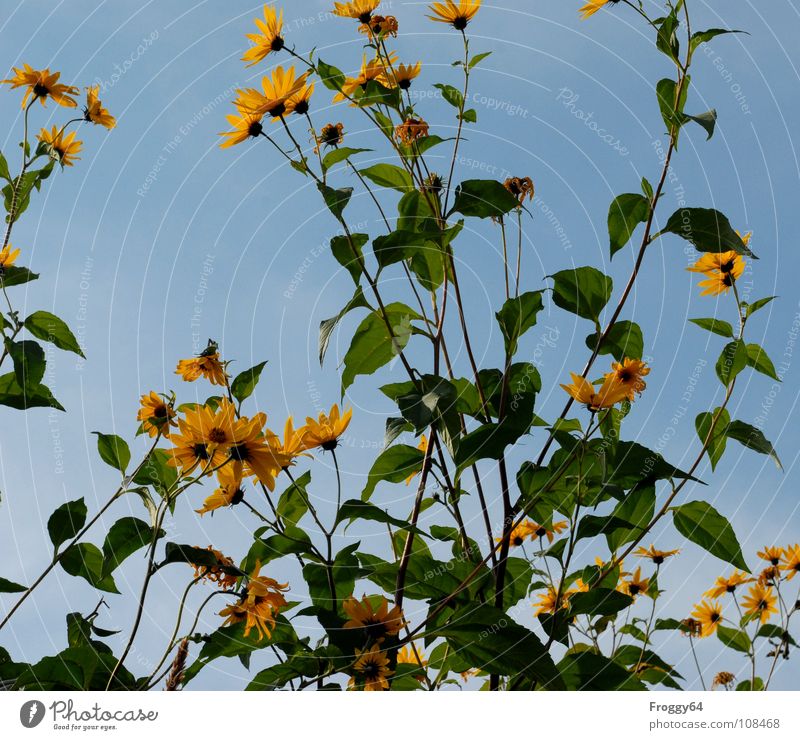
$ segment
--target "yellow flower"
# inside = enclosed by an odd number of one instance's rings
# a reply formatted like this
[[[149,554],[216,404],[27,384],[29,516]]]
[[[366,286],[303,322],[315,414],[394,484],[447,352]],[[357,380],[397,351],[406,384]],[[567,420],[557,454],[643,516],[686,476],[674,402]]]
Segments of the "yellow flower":
[[[444,0],[444,2],[434,2],[428,9],[434,14],[427,17],[436,22],[448,23],[458,30],[463,31],[474,17],[478,11],[481,5],[481,0],[458,0],[458,4],[453,0]]]
[[[394,71],[394,78],[395,82],[399,88],[406,90],[410,88],[413,80],[420,74],[422,65],[420,61],[415,64],[406,65],[401,63]]]
[[[568,597],[574,594],[579,593],[585,593],[589,591],[589,587],[580,577],[566,590],[565,595]]]
[[[528,519],[521,522],[513,528],[509,536],[509,542],[510,546],[517,547],[521,546],[526,538],[532,538],[534,530],[537,526],[534,522]],[[504,539],[500,537],[495,539],[499,543]]]
[[[715,633],[719,624],[722,619],[722,611],[718,601],[710,602],[704,600],[700,605],[695,605],[695,608],[691,616],[696,619],[700,626],[699,628],[700,632],[699,636],[705,638]]]
[[[531,521],[531,538],[534,539],[546,537],[549,543],[553,542],[555,536],[560,534],[567,529],[568,525],[567,521],[553,521],[550,528]]]
[[[229,113],[226,117],[233,130],[226,132],[220,132],[218,135],[226,138],[226,140],[220,143],[220,148],[225,149],[241,143],[250,138],[257,138],[263,131],[262,116],[244,112],[238,115]]]
[[[757,582],[759,585],[764,586],[773,585],[780,580],[780,570],[779,566],[769,566],[760,573]]]
[[[86,87],[87,93],[87,97],[86,104],[84,108],[84,120],[103,126],[110,130],[116,126],[116,120],[102,104],[98,98],[99,90],[99,85]]]
[[[20,253],[20,249],[12,250],[12,245],[9,244],[0,251],[0,270],[11,267],[17,259]]]
[[[185,381],[194,382],[202,375],[213,385],[226,386],[227,376],[223,364],[220,360],[216,343],[209,341],[208,347],[199,355],[195,358],[180,360],[177,366],[176,373],[182,376]]]
[[[387,677],[395,672],[388,668],[389,661],[385,653],[379,650],[378,646],[373,646],[367,650],[356,649],[356,660],[353,667],[354,671],[359,674],[360,681],[363,685],[365,691],[381,691],[389,688]],[[350,678],[348,688],[355,688],[357,684],[355,676]]]
[[[389,604],[385,597],[381,596],[378,608],[374,609],[369,597],[365,596],[359,601],[351,596],[343,601],[342,607],[349,620],[343,624],[343,629],[365,629],[366,637],[378,643],[383,642],[386,636],[397,635],[405,624],[402,611],[397,605],[389,609]]]
[[[273,438],[274,443],[273,446],[278,454],[287,457],[291,466],[293,459],[300,456],[312,457],[305,452],[305,436],[308,428],[304,426],[295,430],[293,424],[293,418],[289,417],[285,423],[284,432],[284,439],[282,443],[276,434],[267,430],[266,436]]]
[[[338,102],[353,97],[358,90],[365,90],[371,80],[391,89],[395,85],[388,75],[388,72],[383,60],[377,57],[369,61],[364,53],[360,71],[357,77],[346,77],[345,81],[342,86],[342,90],[333,97],[333,102]],[[389,64],[394,65],[396,61],[396,52],[391,52],[388,60]]]
[[[172,433],[170,439],[175,447],[169,451],[171,455],[169,462],[173,466],[182,468],[185,474],[199,464],[210,470],[223,464],[229,456],[227,450],[235,439],[235,411],[232,404],[224,398],[217,411],[207,406],[197,406],[186,411],[183,417],[178,419],[179,433]]]
[[[622,363],[612,363],[612,372],[606,375],[606,379],[615,387],[625,391],[625,397],[630,401],[635,400],[635,393],[641,393],[646,387],[646,383],[641,379],[650,373],[650,369],[640,360],[636,359],[624,358]]]
[[[330,451],[336,448],[339,438],[346,430],[351,420],[352,414],[352,409],[348,409],[341,417],[338,405],[334,403],[328,415],[321,411],[317,420],[307,416],[306,422],[307,430],[305,441],[305,449],[311,449],[315,447],[320,447],[324,450]]]
[[[244,476],[254,476],[271,491],[275,488],[275,478],[281,471],[290,466],[291,458],[281,451],[279,442],[274,434],[266,435],[261,431],[266,422],[266,414],[260,413],[251,419],[242,417],[236,425],[234,441],[228,452],[234,463],[234,468]]]
[[[274,579],[259,575],[261,566],[258,561],[254,570],[248,581],[246,592],[237,603],[227,607],[220,612],[219,616],[228,617],[222,625],[235,624],[244,621],[245,625],[244,637],[247,637],[252,629],[256,628],[260,641],[265,637],[269,638],[275,625],[275,617],[281,608],[285,607],[287,603],[282,593],[288,590],[288,584],[280,584]]]
[[[314,84],[305,84],[293,95],[286,101],[286,113],[294,113],[300,115],[305,115],[308,111],[310,106],[309,102],[314,90]]]
[[[397,19],[393,16],[386,16],[376,15],[371,17],[369,21],[362,23],[359,27],[359,32],[372,37],[382,38],[388,36],[396,37],[399,29],[399,25]]]
[[[428,441],[427,437],[423,434],[417,447],[417,449],[424,453],[427,452],[428,446]],[[405,482],[407,486],[410,484],[413,479],[418,473],[418,471],[414,471],[406,478]]]
[[[655,549],[652,544],[649,548],[639,547],[634,553],[636,556],[650,559],[655,565],[661,565],[667,558],[678,554],[681,550],[662,551]]]
[[[329,123],[322,127],[319,136],[315,136],[316,144],[315,153],[318,153],[323,146],[328,147],[336,147],[343,143],[344,131],[344,127],[342,123]]]
[[[754,580],[745,573],[735,569],[732,575],[727,578],[722,577],[718,577],[713,587],[707,591],[704,595],[714,599],[718,598],[727,593],[734,593],[737,587],[745,583],[749,583]]]
[[[238,576],[232,572],[223,570],[226,568],[234,568],[235,565],[233,560],[211,546],[205,548],[212,553],[216,559],[217,564],[212,566],[199,565],[194,565],[195,577],[200,579],[205,582],[214,584],[225,590],[232,588],[238,580]]]
[[[238,504],[244,499],[244,493],[241,486],[241,474],[236,471],[235,465],[227,464],[217,472],[219,486],[212,495],[205,499],[202,508],[195,510],[199,514],[203,515],[221,508]]]
[[[281,35],[283,23],[283,9],[278,16],[274,8],[264,4],[263,8],[264,20],[255,17],[254,22],[260,32],[255,34],[247,34],[247,38],[255,44],[245,52],[242,61],[248,62],[248,66],[252,66],[261,61],[272,52],[277,52],[284,48],[284,40]]]
[[[612,373],[607,374],[600,389],[596,390],[593,384],[581,376],[570,372],[573,382],[569,385],[561,384],[562,388],[579,403],[585,404],[590,411],[597,411],[604,408],[609,408],[627,398],[627,389],[619,385]]]
[[[769,621],[771,614],[777,614],[778,610],[776,606],[777,598],[771,586],[764,586],[758,584],[751,586],[746,597],[742,599],[742,606],[745,610],[745,614],[749,616],[757,617],[762,625]]]
[[[641,568],[637,567],[635,571],[631,576],[629,580],[622,580],[620,585],[623,592],[635,599],[640,593],[646,593],[650,585],[650,579],[641,577]]]
[[[22,108],[25,108],[30,95],[34,95],[34,99],[39,99],[40,103],[44,106],[48,97],[52,98],[57,104],[66,107],[77,107],[77,102],[72,96],[79,94],[78,88],[58,83],[60,72],[51,73],[49,69],[35,70],[27,64],[23,64],[23,69],[12,67],[14,74],[12,78],[0,81],[11,85],[13,89],[24,86],[28,87],[22,101]]]
[[[717,686],[721,686],[726,687],[735,681],[735,675],[729,672],[723,671],[717,674],[713,680],[712,685],[712,690]]]
[[[334,2],[333,15],[341,17],[356,19],[363,24],[369,23],[373,13],[380,4],[381,0],[352,0],[349,2]]]
[[[800,544],[796,544],[785,548],[782,560],[781,568],[788,573],[785,580],[792,580],[795,575],[800,572]]]
[[[780,565],[779,564],[784,555],[783,548],[772,546],[774,547],[766,547],[757,553],[758,557],[770,563],[774,566]]]
[[[726,294],[744,272],[746,262],[742,256],[734,250],[718,253],[706,253],[687,271],[705,274],[706,280],[700,282],[697,286],[705,289],[700,296]],[[737,232],[746,246],[752,237],[750,233],[743,236]]]
[[[159,433],[168,438],[170,434],[170,426],[177,426],[173,419],[176,415],[172,405],[152,390],[149,394],[142,395],[137,420],[142,421],[142,430],[155,438]]]
[[[424,651],[415,644],[406,644],[398,652],[397,659],[397,663],[417,665],[423,667],[427,666],[427,661],[425,658]]]
[[[534,183],[530,177],[512,177],[505,180],[504,186],[510,193],[516,197],[521,205],[527,197],[531,201],[535,193]]]
[[[287,101],[302,90],[310,74],[310,70],[297,77],[293,65],[285,70],[282,66],[278,66],[271,74],[263,77],[261,83],[263,93],[253,88],[248,88],[238,91],[238,96],[234,103],[241,113],[246,113],[256,116],[269,115],[273,118],[279,118],[287,112]]]
[[[76,132],[72,132],[66,135],[63,128],[59,129],[54,125],[49,133],[44,127],[40,132],[37,138],[47,146],[51,157],[57,160],[63,167],[68,166],[73,166],[75,160],[81,159],[76,155],[82,150],[83,142],[79,140],[75,140]]]
[[[556,588],[548,587],[547,591],[539,596],[539,601],[534,604],[534,607],[538,607],[535,612],[535,615],[538,616],[544,613],[554,614],[557,610],[556,606],[557,594]],[[566,594],[562,594],[559,609],[565,609],[569,607],[569,602]]]
[[[579,11],[582,15],[582,19],[588,18],[609,3],[615,3],[620,0],[590,0],[585,5],[581,7]]]
[[[429,126],[424,120],[420,119],[408,118],[403,123],[396,126],[394,133],[395,138],[402,143],[409,145],[420,139],[428,136],[429,132]]]

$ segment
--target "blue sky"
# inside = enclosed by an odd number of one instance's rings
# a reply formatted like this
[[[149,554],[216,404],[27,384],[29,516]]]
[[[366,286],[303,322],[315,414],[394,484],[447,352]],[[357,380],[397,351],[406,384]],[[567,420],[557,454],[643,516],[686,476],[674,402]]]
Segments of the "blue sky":
[[[260,5],[243,2],[70,2],[18,2],[0,23],[3,70],[24,63],[61,70],[65,82],[103,85],[102,100],[120,120],[115,131],[81,129],[85,149],[78,165],[54,176],[15,229],[13,243],[41,279],[14,293],[22,312],[43,308],[65,317],[86,346],[86,363],[63,353],[52,357],[46,380],[69,413],[0,411],[0,550],[6,579],[29,582],[48,561],[47,515],[64,500],[85,496],[92,511],[115,486],[114,474],[96,457],[93,429],[133,438],[139,393],[175,387],[184,402],[204,397],[207,388],[179,383],[173,366],[215,337],[239,369],[270,360],[253,403],[279,427],[288,413],[302,417],[338,400],[337,363],[359,318],[349,318],[332,341],[325,369],[317,363],[317,324],[337,312],[350,296],[352,282],[324,248],[336,225],[311,184],[285,165],[264,141],[222,151],[216,146],[236,87],[255,84],[268,65],[246,70],[239,60]],[[633,265],[630,246],[609,262],[605,221],[610,201],[619,193],[637,191],[641,176],[656,180],[664,134],[653,91],[655,81],[673,72],[633,14],[620,7],[579,22],[576,1],[513,0],[485,4],[471,28],[472,51],[494,51],[477,69],[470,98],[479,120],[469,130],[455,178],[532,176],[538,193],[526,226],[523,289],[540,289],[548,273],[590,263],[612,275],[618,295]],[[779,450],[786,472],[732,442],[716,473],[702,470],[708,486],[684,489],[687,498],[705,498],[731,519],[750,565],[763,544],[798,542],[797,397],[798,268],[796,211],[800,187],[797,147],[800,14],[790,1],[692,3],[695,27],[743,28],[751,34],[719,37],[696,55],[687,111],[718,110],[719,123],[712,141],[695,125],[685,130],[660,212],[663,219],[681,203],[720,209],[743,231],[754,231],[752,248],[760,258],[742,280],[754,297],[781,296],[752,321],[750,341],[760,342],[785,373],[783,385],[747,371],[738,384],[731,415],[749,422],[763,416],[763,430]],[[723,392],[712,368],[723,341],[686,322],[694,316],[732,317],[732,301],[698,297],[695,277],[683,270],[693,256],[678,237],[665,237],[650,248],[641,277],[624,313],[641,323],[653,370],[623,434],[660,451],[675,465],[690,464],[698,449],[693,417],[719,404]],[[461,53],[458,34],[424,19],[424,3],[392,1],[386,7],[402,24],[397,46],[403,61],[426,61],[415,87],[422,114],[440,136],[453,135],[453,110],[430,95],[435,82],[459,83],[451,61]],[[498,232],[490,223],[477,223],[462,235],[456,252],[480,365],[497,367],[502,343],[492,319],[503,289]],[[97,596],[87,584],[55,574],[12,623],[3,640],[15,655],[33,659],[64,647],[63,613],[92,610]],[[521,346],[520,360],[535,355],[545,384],[536,411],[545,418],[557,416],[564,399],[558,384],[583,365],[588,324],[548,307]],[[349,22],[327,16],[329,1],[299,0],[286,9],[287,41],[351,72],[360,60],[362,40]],[[360,379],[347,394],[355,416],[341,458],[350,495],[357,495],[393,408],[369,380]],[[681,617],[726,566],[688,544],[670,527],[654,539],[659,547],[685,547],[680,562],[662,574],[667,616]],[[190,511],[199,505],[200,492],[182,505],[169,533],[177,542],[209,543],[241,558],[255,522],[241,508],[202,520]],[[172,625],[176,592],[185,584],[185,573],[171,572],[158,584],[133,657],[145,668]],[[355,111],[331,106],[328,92],[318,85],[312,112],[315,124],[343,120],[350,146],[379,146]],[[0,89],[0,145],[14,168],[21,121],[18,94]],[[197,688],[239,688],[247,678],[242,667],[232,660],[201,672]],[[362,231],[379,234],[381,226],[367,196],[357,188],[347,216]],[[374,501],[405,517],[412,503],[405,487],[379,488]],[[133,556],[118,573],[117,582],[129,601],[142,576],[141,557]],[[328,459],[314,462],[315,495],[323,509],[334,484]],[[700,650],[707,674],[737,666],[715,641]],[[693,682],[684,642],[672,637],[661,649]],[[110,622],[125,630],[131,619],[121,597],[110,597]],[[63,109],[35,107],[35,127],[64,121]],[[381,553],[381,532],[353,530],[366,549]],[[294,598],[303,599],[303,584],[289,563],[277,575],[292,582]],[[777,687],[795,686],[799,669],[790,667],[779,673]],[[134,499],[117,503],[114,513],[145,515]],[[536,436],[519,449],[513,466],[537,452]],[[374,376],[381,382],[401,378],[396,367]],[[466,375],[463,352],[456,361]],[[468,514],[477,533],[476,510]]]

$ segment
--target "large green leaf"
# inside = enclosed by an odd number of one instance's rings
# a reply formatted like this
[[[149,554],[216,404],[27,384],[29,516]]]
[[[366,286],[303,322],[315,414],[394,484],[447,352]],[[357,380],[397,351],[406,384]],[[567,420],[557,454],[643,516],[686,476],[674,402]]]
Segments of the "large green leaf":
[[[404,481],[408,476],[419,471],[422,466],[424,454],[420,449],[406,445],[395,445],[384,450],[374,462],[368,476],[368,481],[361,495],[362,501],[368,501],[378,483],[382,481],[397,483]]]
[[[598,323],[601,312],[610,299],[613,289],[613,283],[612,279],[593,267],[582,267],[561,271],[549,277],[554,280],[553,299],[557,306],[581,317]]]
[[[264,361],[247,370],[237,375],[231,384],[231,394],[241,403],[252,395],[260,379],[261,374],[267,362]]]
[[[736,420],[729,423],[726,432],[728,437],[737,441],[749,449],[762,454],[769,455],[776,464],[778,468],[782,470],[782,464],[771,442],[767,440],[762,431],[752,425]]]
[[[123,517],[114,523],[109,530],[103,545],[103,566],[102,575],[106,576],[113,572],[122,562],[136,551],[152,542],[153,534],[153,528],[145,522],[134,517]],[[165,536],[164,532],[160,531],[158,536]]]
[[[535,325],[538,314],[543,308],[542,296],[544,291],[530,291],[513,298],[508,299],[496,315],[497,320],[504,338],[506,353],[508,357],[515,356],[517,349],[518,339],[527,331]]]
[[[624,320],[617,322],[612,326],[601,345],[598,354],[603,355],[611,354],[620,363],[624,358],[641,359],[644,353],[644,343],[642,331],[638,324]],[[593,333],[586,338],[586,345],[589,349],[594,350],[601,335],[597,333]]]
[[[715,369],[720,382],[727,387],[747,365],[748,361],[748,354],[746,345],[743,341],[737,339],[727,344],[721,353],[716,364]]]
[[[36,311],[26,318],[24,324],[26,329],[40,340],[50,342],[60,349],[75,353],[84,358],[83,353],[77,340],[65,322],[51,313],[43,311]]]
[[[16,342],[9,339],[4,343],[12,360],[17,381],[20,387],[27,389],[35,389],[39,387],[44,376],[46,362],[44,350],[38,343],[28,340]]]
[[[397,528],[413,532],[426,536],[420,529],[412,525],[406,521],[392,516],[385,511],[366,501],[356,499],[352,499],[342,503],[336,518],[335,525],[347,521],[351,522],[356,519],[368,520],[390,525]]]
[[[60,560],[61,566],[70,575],[84,578],[94,587],[100,590],[112,593],[119,593],[112,576],[104,573],[104,556],[100,549],[90,543],[81,542],[71,546],[66,550]]]
[[[336,316],[324,320],[320,322],[319,336],[319,356],[320,366],[323,365],[325,357],[331,337],[336,327],[342,319],[351,311],[357,308],[372,308],[364,296],[362,288],[357,286],[353,296],[343,308]]]
[[[317,186],[322,195],[325,202],[332,214],[338,219],[342,218],[344,210],[348,204],[354,190],[350,187],[335,189],[323,183],[318,183]]]
[[[722,408],[716,408],[713,413],[709,412],[700,413],[696,418],[695,425],[700,440],[704,443],[708,440],[707,453],[709,457],[713,471],[724,453],[726,447],[727,431],[730,421],[730,416],[727,410]],[[712,433],[712,423],[715,417],[717,420]]]
[[[369,235],[361,233],[354,233],[349,235],[341,235],[333,237],[330,243],[332,254],[339,264],[346,268],[350,274],[357,287],[359,285],[362,269],[361,265],[363,260],[363,247],[369,240]]]
[[[402,192],[406,192],[413,189],[413,182],[408,172],[402,168],[391,164],[381,163],[359,170],[361,175],[367,178],[380,187],[390,188]]]
[[[47,526],[50,539],[56,551],[65,542],[74,538],[83,527],[87,517],[87,507],[83,498],[61,504],[50,517]]]
[[[665,227],[661,233],[672,233],[680,236],[694,245],[696,249],[702,252],[716,253],[732,251],[755,258],[753,254],[733,228],[725,215],[715,209],[695,208],[686,207],[677,211],[670,216]]]
[[[628,243],[638,224],[646,222],[650,213],[650,201],[641,194],[633,193],[629,193],[618,196],[611,204],[608,216],[608,228],[610,240],[610,251],[611,257]]]
[[[27,587],[8,580],[4,578],[0,577],[0,593],[21,593],[27,591]],[[1,662],[0,667],[2,667]]]
[[[124,474],[131,459],[131,454],[127,443],[120,437],[116,435],[109,435],[98,432],[93,432],[97,437],[98,452],[102,460],[107,464]]]
[[[460,213],[465,216],[483,218],[500,218],[519,206],[517,199],[500,182],[493,180],[466,180],[457,187],[455,201],[451,211]]]
[[[690,322],[708,331],[727,338],[734,338],[734,333],[732,325],[728,322],[714,318],[697,318],[695,319],[689,319]]]
[[[695,501],[678,506],[673,507],[673,521],[677,530],[692,542],[698,545],[713,555],[745,571],[750,572],[742,554],[741,548],[734,531],[728,520],[709,504],[702,501]]]
[[[11,372],[0,376],[0,404],[19,410],[39,407],[44,408],[53,408],[64,411],[63,407],[53,396],[49,388],[41,384],[35,386],[23,387],[18,383],[16,372]]]
[[[645,690],[644,684],[622,666],[606,657],[588,650],[578,652],[569,652],[561,661],[557,667],[568,690],[581,691]]]
[[[776,372],[774,365],[769,357],[760,345],[753,343],[746,345],[747,357],[747,365],[759,372],[781,383],[781,379]]]

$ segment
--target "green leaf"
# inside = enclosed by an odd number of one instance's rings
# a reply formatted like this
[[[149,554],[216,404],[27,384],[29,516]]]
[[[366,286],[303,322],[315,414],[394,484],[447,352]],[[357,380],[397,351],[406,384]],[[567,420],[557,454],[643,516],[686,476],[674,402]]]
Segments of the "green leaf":
[[[781,383],[781,379],[777,374],[774,365],[764,350],[758,344],[752,343],[746,345],[747,357],[747,365],[775,380]]]
[[[410,174],[404,169],[395,165],[381,163],[359,170],[360,174],[370,180],[378,186],[397,190],[401,192],[405,192],[413,190],[413,183]]]
[[[613,589],[605,588],[594,588],[589,591],[575,593],[570,596],[569,601],[570,607],[569,612],[570,616],[584,614],[598,616],[612,616],[629,607],[633,603],[633,599],[629,596]]]
[[[704,113],[696,115],[691,115],[687,114],[686,118],[695,122],[702,127],[708,134],[707,139],[710,140],[714,133],[717,120],[717,110],[712,109]]]
[[[747,423],[735,420],[728,425],[727,432],[728,437],[737,441],[749,449],[762,454],[769,455],[774,461],[779,469],[783,470],[781,462],[771,442],[767,440],[762,431]]]
[[[264,361],[247,370],[244,371],[236,376],[231,385],[231,394],[241,403],[252,395],[260,379],[261,374],[267,362]]]
[[[396,230],[387,235],[375,238],[372,243],[377,262],[382,269],[392,264],[412,258],[427,240],[426,234],[412,231]]]
[[[641,328],[634,322],[623,320],[615,323],[609,331],[599,349],[599,355],[611,354],[619,363],[625,358],[641,359],[644,352],[644,342]],[[594,350],[602,334],[596,332],[588,336],[585,341],[588,348]]]
[[[440,90],[444,100],[457,109],[461,109],[464,104],[464,97],[460,90],[450,85],[438,83],[433,86]]]
[[[682,208],[671,215],[663,231],[658,234],[673,233],[692,243],[699,252],[718,253],[732,251],[757,259],[733,228],[725,215],[715,209],[695,208]]]
[[[29,589],[26,587],[1,577],[0,578],[0,593],[19,593],[27,591]],[[2,664],[0,660],[0,667],[2,667]]]
[[[170,465],[171,455],[167,450],[155,449],[133,479],[134,484],[145,486],[151,486],[163,497],[170,490],[177,480],[178,476],[176,466]]]
[[[125,559],[144,546],[150,544],[153,538],[153,528],[143,521],[134,517],[123,517],[114,523],[109,530],[103,545],[103,555],[104,559],[102,575],[106,576],[113,572]],[[158,536],[164,536],[164,532],[160,531]]]
[[[757,636],[762,637],[779,640],[780,642],[784,642],[794,646],[796,643],[789,633],[779,626],[772,624],[764,624],[758,629]]]
[[[488,218],[500,218],[520,206],[519,202],[500,182],[493,180],[476,180],[465,180],[457,187],[455,201],[450,213],[457,212],[469,217]]]
[[[83,353],[77,340],[66,324],[59,317],[44,311],[37,311],[26,318],[24,324],[26,329],[40,340],[50,342],[60,349],[75,353],[84,358]]]
[[[8,166],[7,161],[1,151],[0,153],[0,177],[11,183],[12,181],[11,175]]]
[[[457,611],[445,625],[435,630],[436,636],[444,637],[461,659],[471,665],[487,672],[507,676],[523,676],[535,680],[541,688],[556,690],[563,689],[563,684],[548,653],[539,639],[534,633],[516,623],[501,610],[489,606],[476,604]]]
[[[112,593],[119,593],[112,576],[104,574],[104,557],[99,548],[90,543],[78,543],[65,550],[60,560],[60,564],[67,573],[73,576],[82,577],[94,587],[100,590]]]
[[[330,211],[337,219],[341,220],[344,210],[348,204],[354,190],[350,187],[335,189],[322,183],[317,183],[317,186],[322,195],[325,202]]]
[[[616,252],[623,248],[629,241],[639,223],[645,223],[650,215],[650,201],[642,195],[633,193],[618,196],[611,204],[608,216],[608,228],[610,240],[610,252],[612,259]]]
[[[201,567],[209,568],[218,566],[219,562],[217,556],[210,549],[168,542],[165,547],[165,559],[160,563],[160,567],[170,564],[177,563],[183,563]]]
[[[7,339],[5,345],[12,360],[17,381],[20,387],[27,389],[36,389],[40,384],[45,372],[46,362],[44,350],[38,343],[28,340],[17,342]]]
[[[335,527],[345,521],[351,521],[358,519],[373,521],[391,525],[397,528],[409,531],[413,531],[417,534],[427,536],[425,533],[405,520],[399,519],[390,515],[385,511],[366,501],[356,499],[352,499],[342,503],[336,518]]]
[[[762,308],[768,304],[777,297],[776,296],[772,296],[757,300],[750,304],[743,303],[746,307],[746,316],[749,317],[754,313]]]
[[[277,512],[280,517],[295,526],[297,526],[302,518],[308,510],[308,502],[309,500],[307,488],[311,481],[311,473],[307,471],[300,476],[294,479],[279,498],[277,506]]]
[[[41,384],[31,387],[23,388],[17,381],[16,371],[0,376],[0,404],[20,410],[38,407],[53,408],[63,411],[65,410],[46,386]]]
[[[322,160],[322,166],[323,172],[327,172],[333,166],[359,153],[367,152],[373,150],[362,148],[338,147],[328,152]]]
[[[727,627],[720,624],[717,628],[717,633],[718,639],[725,645],[741,653],[749,654],[752,646],[750,639],[745,631]]]
[[[65,542],[74,538],[83,527],[87,517],[87,507],[83,498],[64,503],[53,512],[48,521],[47,527],[51,541],[56,551]]]
[[[612,279],[593,267],[582,267],[560,271],[550,277],[554,280],[553,295],[554,303],[561,308],[582,317],[599,324],[600,314],[612,295],[613,289],[613,283]]]
[[[745,680],[737,684],[736,691],[764,691],[764,682],[760,677],[756,677],[754,682],[752,684],[750,679]]]
[[[689,319],[690,322],[708,331],[727,338],[734,338],[734,331],[732,326],[729,322],[713,318],[698,318],[696,319]]]
[[[486,53],[481,53],[474,56],[469,60],[468,67],[470,70],[474,68],[481,61],[486,58],[492,54],[492,52],[484,52]]]
[[[749,573],[749,569],[743,557],[741,549],[733,529],[727,519],[718,512],[708,503],[701,501],[695,501],[682,505],[673,507],[673,520],[677,530],[688,539],[713,555]]]
[[[465,122],[472,123],[477,123],[477,111],[474,109],[466,109],[461,116],[461,120]]]
[[[344,74],[337,68],[324,62],[318,58],[316,66],[322,82],[326,88],[335,91],[340,91],[345,82],[346,78]]]
[[[730,416],[727,410],[722,408],[716,408],[713,413],[705,412],[698,415],[695,422],[697,433],[702,443],[709,439],[707,452],[713,471],[724,453],[727,440],[727,432],[730,421]],[[712,433],[711,427],[714,417],[718,417]]]
[[[372,309],[370,305],[367,301],[360,286],[357,286],[354,295],[339,313],[335,316],[329,319],[324,320],[320,323],[319,338],[319,355],[320,365],[322,367],[330,339],[336,327],[345,315],[356,308],[363,307]]]
[[[668,78],[660,80],[657,84],[656,91],[659,107],[666,127],[668,131],[676,130],[676,140],[677,138],[677,132],[687,119],[683,112],[688,92],[688,88],[689,84],[687,75],[686,82],[682,87],[681,92],[680,99],[676,101],[677,93],[677,85],[675,81]]]
[[[124,474],[131,459],[131,454],[128,445],[123,439],[116,435],[108,435],[98,432],[92,432],[98,436],[98,452],[102,460],[107,464]]]
[[[501,309],[496,315],[505,343],[506,355],[511,358],[516,354],[518,341],[521,336],[536,324],[538,313],[544,308],[542,297],[544,291],[531,291],[507,300]]]
[[[557,666],[567,690],[596,691],[625,690],[645,690],[644,684],[638,679],[617,663],[602,655],[587,651],[568,653]]]
[[[31,272],[28,268],[19,266],[11,266],[0,269],[0,284],[7,288],[23,284],[35,280],[39,278],[39,274]]]
[[[726,345],[719,357],[715,367],[717,375],[721,383],[727,388],[735,378],[748,364],[748,355],[745,343],[738,339]]]
[[[359,285],[360,279],[362,272],[361,264],[363,260],[363,247],[369,240],[369,235],[360,233],[354,233],[349,236],[336,236],[331,240],[330,244],[333,256],[340,264],[347,269],[356,285]]]
[[[423,452],[417,448],[406,445],[395,445],[384,450],[374,462],[368,476],[368,481],[361,495],[362,501],[368,501],[372,495],[378,483],[382,481],[387,481],[393,483],[399,483],[405,480],[408,476],[421,470],[424,456]]]
[[[659,21],[654,22],[658,25],[658,30],[656,42],[657,48],[674,61],[680,63],[680,45],[677,32],[680,25],[675,10]]]
[[[623,545],[633,541],[644,529],[654,516],[656,499],[655,485],[632,489],[625,498],[619,502],[612,513],[613,517],[628,523],[629,527],[619,527],[605,535],[610,552],[615,552]]]
[[[402,352],[410,339],[412,332],[412,321],[421,317],[404,303],[393,303],[385,306],[385,315],[380,311],[371,312],[361,323],[354,334],[350,347],[345,356],[341,387],[343,395],[358,375],[369,375],[388,363]]]
[[[717,36],[724,34],[747,33],[742,31],[714,28],[703,31],[699,31],[692,34],[690,42],[690,48],[692,52],[700,45],[709,41]]]

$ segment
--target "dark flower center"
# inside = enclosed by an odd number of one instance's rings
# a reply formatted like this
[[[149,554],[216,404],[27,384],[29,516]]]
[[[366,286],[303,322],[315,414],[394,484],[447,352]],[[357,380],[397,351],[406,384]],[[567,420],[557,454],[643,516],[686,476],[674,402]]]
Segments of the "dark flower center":
[[[246,444],[241,444],[230,448],[229,455],[234,459],[240,461],[247,461],[249,458],[249,452],[248,448]]]
[[[168,415],[167,405],[163,404],[159,406],[156,406],[153,410],[152,418],[161,420],[165,419]]]
[[[734,593],[736,589],[736,585],[734,584],[728,584],[726,587],[726,591],[729,593]]]
[[[33,87],[33,91],[35,96],[40,97],[46,97],[51,91],[44,85],[40,83],[36,83]]]
[[[664,556],[659,555],[655,555],[653,558],[653,563],[658,565],[663,564],[664,560]]]
[[[512,541],[513,545],[517,546],[521,546],[522,545],[524,540],[521,536],[515,536]]]
[[[779,558],[772,557],[770,561],[771,562],[773,566],[777,566],[779,564],[780,560]]]
[[[410,79],[403,79],[399,80],[398,85],[401,89],[406,90],[410,88],[412,83]]]
[[[197,459],[206,461],[209,460],[209,456],[207,448],[204,443],[196,443],[192,449],[194,455]]]
[[[767,609],[768,605],[768,604],[765,600],[761,600],[763,601],[760,601],[757,608],[761,611]]]
[[[371,662],[364,665],[362,669],[363,675],[368,678],[376,678],[380,676],[380,666],[376,663]]]
[[[713,612],[710,616],[710,620],[713,624],[714,623],[718,622],[721,618],[721,614],[717,613],[718,612]]]
[[[463,31],[467,27],[468,23],[468,19],[463,16],[459,16],[453,20],[453,25],[455,29]]]
[[[284,48],[285,43],[283,38],[280,36],[276,36],[271,43],[271,51],[279,51]]]
[[[334,450],[338,444],[338,440],[334,438],[321,443],[320,447],[321,446],[323,450],[330,451]]]
[[[285,103],[281,102],[273,108],[268,111],[270,115],[274,117],[278,117],[282,116],[286,109]]]
[[[361,13],[358,17],[359,21],[364,24],[368,24],[372,17],[371,11]]]
[[[208,435],[208,438],[210,442],[219,444],[225,442],[227,439],[227,435],[224,430],[215,427],[211,429]]]
[[[304,99],[297,103],[294,110],[295,114],[303,115],[308,112],[310,106],[308,100]]]
[[[628,588],[631,595],[634,596],[636,595],[642,590],[640,585],[639,584],[631,583]]]
[[[248,134],[253,137],[257,137],[262,133],[263,129],[262,124],[258,121],[253,121],[249,126],[248,130]]]
[[[379,640],[386,636],[387,632],[387,625],[383,622],[370,621],[365,623],[365,630],[368,636],[374,640]]]
[[[720,268],[721,272],[728,273],[732,271],[734,266],[734,260],[729,260],[721,265]]]
[[[544,527],[540,527],[535,530],[535,534],[539,537],[540,537],[544,536],[547,532],[546,528]]]
[[[633,375],[631,371],[626,369],[623,369],[618,372],[618,378],[621,382],[626,383],[633,381]]]
[[[237,505],[243,500],[244,496],[244,492],[241,488],[237,488],[236,492],[233,495],[231,499],[231,505]]]
[[[722,283],[728,287],[732,287],[734,280],[733,275],[729,272],[723,274]]]

